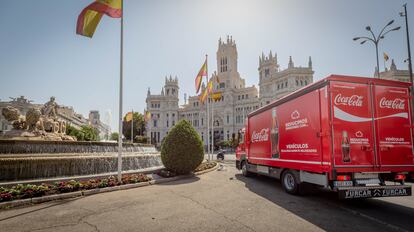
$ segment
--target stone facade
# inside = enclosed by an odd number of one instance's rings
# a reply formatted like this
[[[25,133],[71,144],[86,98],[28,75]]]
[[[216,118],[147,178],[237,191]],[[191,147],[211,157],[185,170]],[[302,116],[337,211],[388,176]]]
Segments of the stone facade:
[[[89,114],[89,122],[91,126],[98,130],[99,136],[101,139],[105,140],[109,140],[110,138],[111,133],[111,129],[109,125],[107,125],[100,120],[100,115],[99,111],[95,110],[91,110]]]
[[[406,82],[410,82],[410,79],[409,70],[403,70],[397,69],[393,59],[392,60],[391,64],[390,69],[388,69],[386,68],[384,72],[380,72],[380,79],[394,80],[399,81]],[[377,77],[377,72],[375,72],[374,76]]]
[[[289,59],[289,64],[287,68],[282,70],[277,61],[277,55],[270,52],[268,56],[262,55],[259,59],[259,83],[260,95],[256,86],[246,86],[244,80],[238,71],[238,56],[236,43],[231,37],[227,37],[226,41],[218,40],[218,49],[216,55],[217,71],[212,72],[211,77],[219,80],[213,85],[214,92],[222,92],[222,98],[215,102],[209,99],[214,110],[214,139],[215,143],[225,140],[231,140],[233,136],[243,127],[247,114],[254,110],[302,87],[313,82],[312,60],[309,56],[309,63],[307,67],[296,67],[291,57]],[[184,105],[179,106],[179,89],[178,78],[170,76],[165,78],[165,84],[160,94],[155,95],[148,89],[146,101],[147,110],[151,112],[152,118],[147,125],[147,136],[151,136],[153,142],[159,145],[162,140],[168,133],[171,128],[178,120],[185,119],[191,122],[200,135],[205,144],[207,144],[207,135],[211,137],[211,133],[207,133],[207,111],[206,104],[202,104],[199,100],[199,96],[190,96],[187,101],[186,96],[184,100]],[[202,89],[206,88],[203,84]]]

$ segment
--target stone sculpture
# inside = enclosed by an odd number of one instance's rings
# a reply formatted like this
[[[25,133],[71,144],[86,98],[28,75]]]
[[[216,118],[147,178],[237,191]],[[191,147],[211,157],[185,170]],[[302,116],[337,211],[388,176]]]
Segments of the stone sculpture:
[[[51,97],[49,101],[39,110],[33,108],[28,110],[25,116],[21,115],[20,111],[14,107],[8,106],[2,109],[2,116],[13,125],[13,130],[5,133],[2,137],[8,139],[15,139],[28,138],[36,140],[67,140],[76,141],[75,137],[66,135],[66,122],[58,119],[57,115],[58,105],[55,101],[55,97]]]

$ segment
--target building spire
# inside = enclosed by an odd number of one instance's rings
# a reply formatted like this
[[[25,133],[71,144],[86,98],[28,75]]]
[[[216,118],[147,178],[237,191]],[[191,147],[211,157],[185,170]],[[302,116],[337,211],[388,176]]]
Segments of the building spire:
[[[162,96],[164,96],[164,88],[163,86],[161,93]]]
[[[394,71],[398,69],[397,68],[395,64],[394,59],[392,59],[392,64],[391,62],[390,70]]]
[[[150,88],[151,87],[148,87],[147,94],[147,96],[150,96],[151,95]]]
[[[292,60],[292,58],[290,55],[289,60],[288,68],[293,68],[294,66],[294,64]]]
[[[308,67],[311,68],[312,68],[312,61],[311,56],[309,56]]]

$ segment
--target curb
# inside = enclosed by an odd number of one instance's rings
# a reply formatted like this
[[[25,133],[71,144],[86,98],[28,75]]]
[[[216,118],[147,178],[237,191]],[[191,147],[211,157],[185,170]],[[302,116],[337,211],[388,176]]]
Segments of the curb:
[[[16,207],[25,205],[41,203],[50,201],[67,199],[72,198],[80,197],[84,197],[100,193],[110,192],[120,190],[124,190],[152,185],[170,182],[174,181],[188,178],[196,176],[217,170],[220,165],[217,162],[216,165],[212,168],[198,172],[188,175],[184,175],[167,178],[165,178],[143,182],[131,184],[122,185],[110,187],[85,190],[74,192],[64,193],[39,197],[24,199],[5,202],[0,203],[0,210],[2,209]]]

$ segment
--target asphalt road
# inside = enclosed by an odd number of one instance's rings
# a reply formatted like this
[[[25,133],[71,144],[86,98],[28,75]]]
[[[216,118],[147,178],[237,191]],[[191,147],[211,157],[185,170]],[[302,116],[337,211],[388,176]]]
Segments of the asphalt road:
[[[82,198],[41,204],[32,206],[0,211],[0,231],[267,231],[407,231],[414,231],[414,197],[406,197],[344,201],[337,200],[335,193],[324,191],[315,191],[305,196],[294,196],[286,194],[282,189],[278,181],[264,177],[244,178],[234,167],[234,161],[224,161],[223,167],[217,171],[211,172],[200,176],[165,184],[94,195]]]

